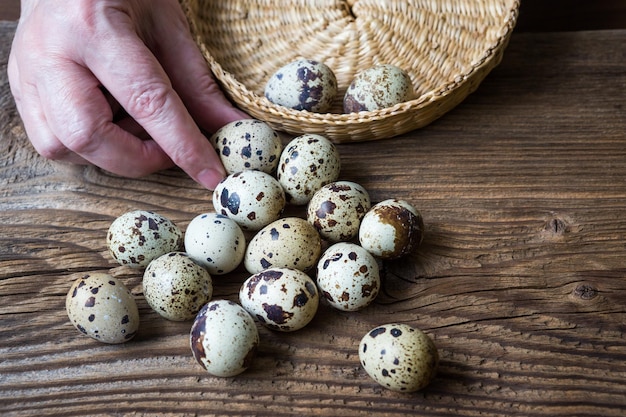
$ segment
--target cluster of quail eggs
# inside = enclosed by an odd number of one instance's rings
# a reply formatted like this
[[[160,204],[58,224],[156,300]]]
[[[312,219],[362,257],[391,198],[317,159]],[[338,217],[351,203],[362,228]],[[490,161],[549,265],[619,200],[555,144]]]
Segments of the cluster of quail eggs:
[[[322,113],[329,111],[339,90],[336,77],[332,69],[323,62],[309,59],[299,59],[292,61],[280,68],[270,77],[265,86],[264,95],[271,102],[291,109]],[[378,64],[360,71],[354,76],[343,97],[343,113],[351,113],[383,109],[413,99],[415,94],[411,79],[405,70],[395,65],[389,64]]]
[[[143,294],[148,305],[166,320],[192,321],[189,340],[193,357],[212,375],[227,377],[239,374],[251,365],[260,340],[257,323],[277,332],[293,332],[303,328],[313,320],[322,302],[339,311],[356,311],[368,307],[378,295],[381,284],[379,262],[404,256],[414,250],[422,241],[423,223],[421,213],[405,200],[390,199],[372,205],[367,191],[358,183],[340,180],[340,156],[334,144],[321,135],[305,134],[294,138],[284,146],[278,135],[263,122],[249,118],[227,124],[210,138],[228,173],[211,194],[214,211],[199,214],[191,220],[184,231],[164,216],[150,211],[137,210],[124,213],[111,223],[106,238],[111,256],[120,264],[143,271]],[[394,390],[411,391],[422,388],[432,380],[438,361],[437,351],[430,339],[418,330],[391,323],[372,329],[361,341],[359,357],[366,372],[382,385]],[[138,309],[132,295],[122,282],[108,274],[100,273],[78,278],[67,295],[66,308],[71,321],[82,333],[106,343],[121,343],[131,339],[139,328]],[[250,274],[239,289],[238,302],[213,298],[213,281],[217,276],[230,273],[241,266]],[[282,216],[287,205],[304,208],[303,216]]]

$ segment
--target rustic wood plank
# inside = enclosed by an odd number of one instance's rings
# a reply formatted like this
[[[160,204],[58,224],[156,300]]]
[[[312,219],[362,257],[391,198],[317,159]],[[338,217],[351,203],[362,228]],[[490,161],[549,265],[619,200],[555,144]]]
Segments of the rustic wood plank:
[[[621,29],[626,28],[626,4],[619,0],[597,0],[592,2],[584,0],[525,0],[521,2],[518,29],[520,31],[546,32],[563,31],[597,30],[602,29]]]
[[[413,202],[423,213],[426,225],[425,241],[414,257],[385,264],[384,292],[373,306],[359,313],[337,313],[324,305],[309,327],[292,334],[279,334],[261,328],[262,346],[251,370],[233,379],[212,378],[191,357],[187,339],[190,324],[164,321],[150,310],[142,296],[140,273],[114,264],[105,247],[105,232],[114,217],[134,207],[159,211],[184,227],[196,213],[211,209],[210,195],[178,170],[170,170],[139,180],[122,179],[97,169],[68,166],[42,160],[30,147],[9,96],[5,64],[13,24],[0,24],[0,203],[0,409],[8,416],[109,415],[303,415],[354,416],[358,415],[491,416],[623,415],[626,409],[626,300],[626,181],[626,142],[624,46],[626,31],[514,35],[502,63],[462,105],[427,128],[388,141],[342,145],[343,178],[363,183],[375,201],[394,196]],[[409,322],[431,334],[442,354],[439,376],[426,390],[407,396],[379,388],[359,366],[356,348],[360,337],[374,325],[391,321]],[[63,299],[74,277],[88,271],[110,271],[128,284],[138,300],[143,324],[136,339],[122,346],[105,346],[79,335],[66,318]],[[241,270],[215,280],[215,297],[234,299],[245,272]]]

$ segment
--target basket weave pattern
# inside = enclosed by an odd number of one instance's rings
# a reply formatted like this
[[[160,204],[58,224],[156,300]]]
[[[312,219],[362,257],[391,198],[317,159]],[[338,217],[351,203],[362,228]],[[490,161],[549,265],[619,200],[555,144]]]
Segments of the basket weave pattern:
[[[443,115],[464,100],[500,61],[516,22],[521,0],[251,0],[181,0],[194,36],[213,74],[231,100],[253,117],[267,122],[275,129],[293,134],[320,133],[337,143],[388,138],[425,126]],[[298,58],[314,59],[326,63],[336,74],[339,90],[331,112],[322,114],[289,109],[269,102],[263,94],[266,82],[278,68]],[[371,66],[382,63],[397,65],[409,73],[417,94],[416,99],[381,110],[347,114],[342,113],[343,95],[356,73]]]

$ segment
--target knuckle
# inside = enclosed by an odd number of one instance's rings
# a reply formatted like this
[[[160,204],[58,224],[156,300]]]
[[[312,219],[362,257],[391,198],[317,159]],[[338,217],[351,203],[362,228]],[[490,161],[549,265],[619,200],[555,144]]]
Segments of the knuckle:
[[[40,155],[46,159],[50,160],[59,161],[63,160],[67,157],[68,153],[68,149],[60,144],[45,143],[43,144],[37,144],[35,147],[37,151]]]
[[[104,135],[104,130],[107,124],[106,120],[100,119],[76,122],[66,126],[67,132],[62,140],[68,149],[80,155],[92,154],[93,150],[98,148],[99,142]]]
[[[80,155],[88,153],[91,146],[91,140],[93,136],[92,134],[88,134],[85,132],[77,131],[73,131],[68,133],[64,140],[67,148]]]
[[[169,150],[170,157],[175,165],[183,167],[193,166],[198,164],[200,162],[196,160],[198,160],[200,153],[196,147],[188,145],[183,146],[181,141],[181,146],[176,146]]]
[[[167,107],[172,93],[172,88],[164,82],[156,81],[138,87],[131,90],[130,95],[125,107],[128,113],[132,115],[136,120],[159,119]]]

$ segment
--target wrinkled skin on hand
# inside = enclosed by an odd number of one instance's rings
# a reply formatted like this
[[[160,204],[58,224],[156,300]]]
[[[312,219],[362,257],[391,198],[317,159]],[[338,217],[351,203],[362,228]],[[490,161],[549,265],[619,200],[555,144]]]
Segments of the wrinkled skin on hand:
[[[11,89],[28,135],[35,149],[46,158],[81,164],[93,164],[118,175],[139,177],[177,164],[204,187],[211,189],[226,175],[217,155],[201,131],[213,132],[228,122],[249,117],[229,103],[215,82],[190,34],[186,19],[177,0],[23,0],[20,19],[9,58],[8,72]]]

